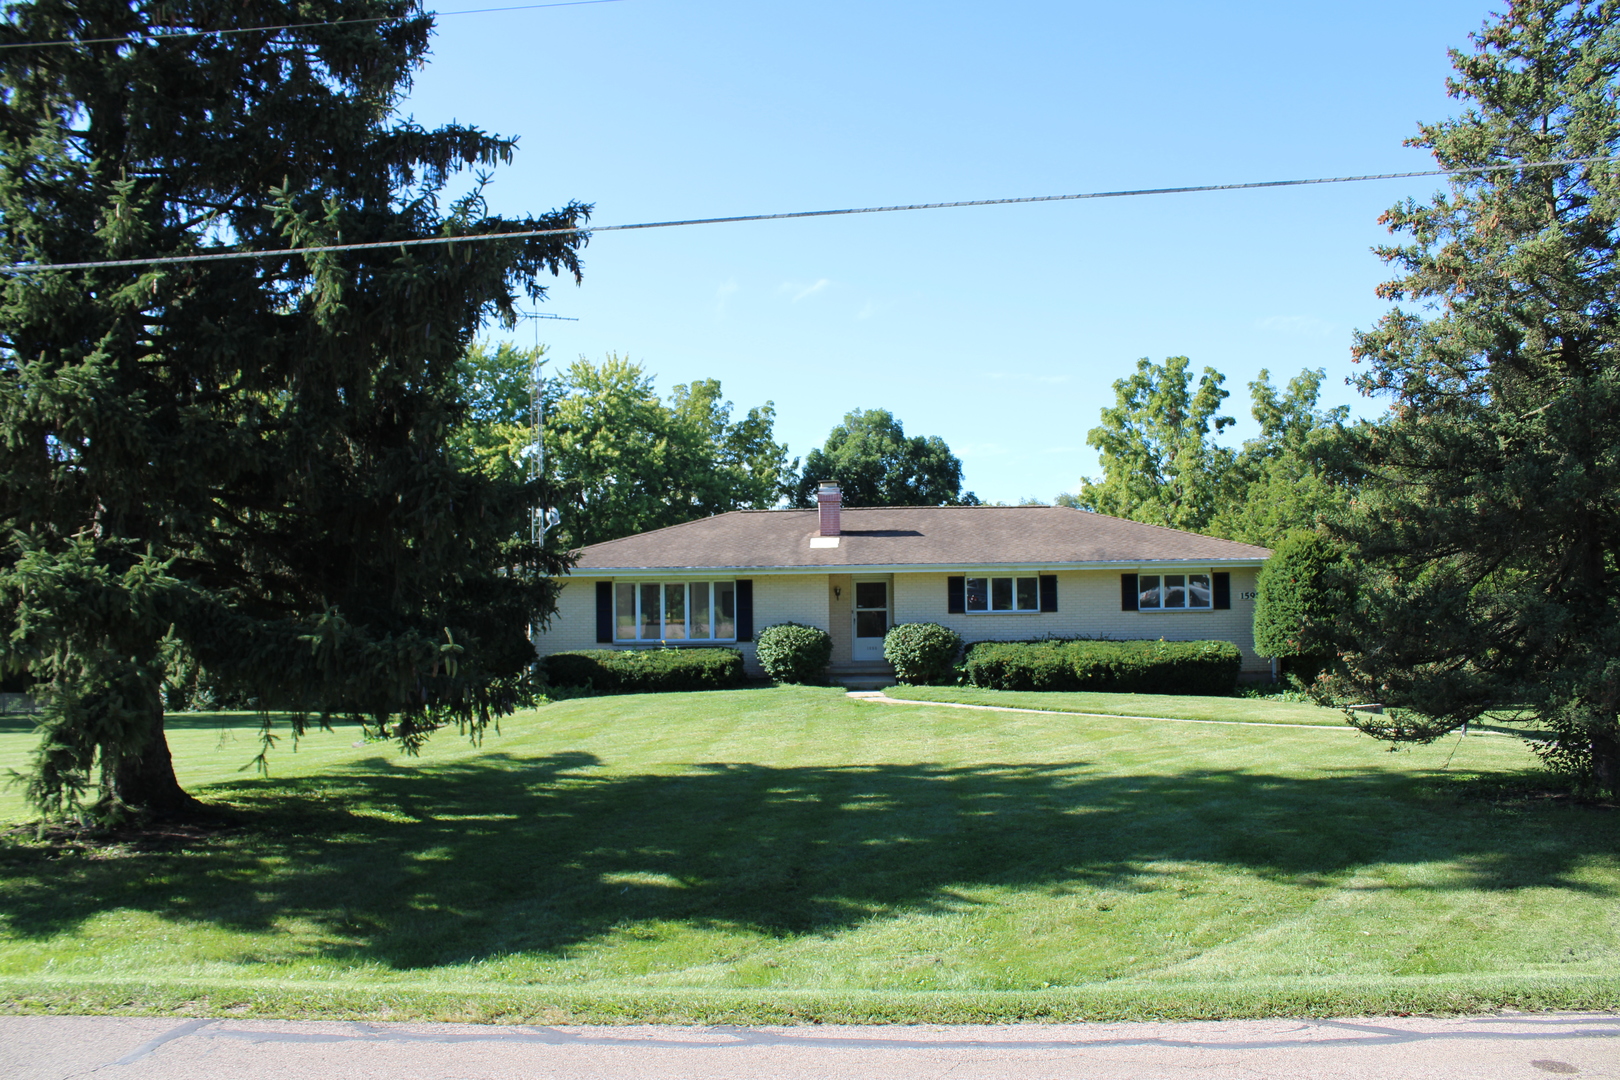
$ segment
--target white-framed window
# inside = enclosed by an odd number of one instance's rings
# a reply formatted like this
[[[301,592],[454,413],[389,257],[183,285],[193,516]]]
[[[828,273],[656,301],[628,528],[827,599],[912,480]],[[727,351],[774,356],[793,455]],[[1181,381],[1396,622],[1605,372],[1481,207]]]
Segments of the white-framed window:
[[[1138,575],[1138,611],[1207,610],[1213,607],[1212,576],[1206,572],[1172,574]]]
[[[1040,610],[1039,576],[967,576],[964,581],[965,597],[965,608],[968,613],[1006,613],[1036,612]]]
[[[619,582],[615,584],[615,641],[724,641],[736,639],[736,581]]]

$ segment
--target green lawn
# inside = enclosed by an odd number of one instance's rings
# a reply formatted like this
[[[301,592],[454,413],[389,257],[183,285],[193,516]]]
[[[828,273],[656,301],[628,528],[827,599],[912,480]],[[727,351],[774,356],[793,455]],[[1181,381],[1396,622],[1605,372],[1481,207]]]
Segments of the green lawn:
[[[965,687],[897,686],[885,689],[885,695],[899,699],[1092,714],[1251,723],[1347,727],[1344,712],[1308,704],[1258,699],[1108,693],[1003,691]]]
[[[564,1021],[952,1020],[1265,1015],[1620,1004],[1620,816],[1602,809],[1464,797],[1534,766],[1520,741],[1492,733],[1396,754],[1349,731],[1212,725],[859,703],[834,690],[786,688],[570,700],[510,719],[478,749],[446,732],[415,761],[344,729],[277,750],[270,779],[239,771],[257,748],[251,716],[179,717],[170,735],[183,781],[206,799],[238,808],[247,825],[226,835],[146,848],[56,852],[20,839],[0,848],[0,997],[14,1008]],[[25,723],[0,729],[0,769],[21,765],[33,740]],[[1262,702],[1182,699],[1246,718]],[[20,819],[23,805],[8,791],[0,817]]]

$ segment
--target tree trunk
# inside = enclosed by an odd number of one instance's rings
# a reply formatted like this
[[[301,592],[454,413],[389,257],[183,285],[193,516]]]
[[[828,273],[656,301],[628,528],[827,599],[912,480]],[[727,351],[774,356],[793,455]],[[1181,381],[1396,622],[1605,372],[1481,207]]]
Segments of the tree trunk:
[[[1590,746],[1594,779],[1599,789],[1611,795],[1620,796],[1620,739],[1613,734],[1599,733],[1592,736]]]
[[[164,729],[164,715],[160,699],[155,694],[145,710],[144,733],[124,749],[110,775],[104,776],[104,801],[136,811],[165,816],[191,816],[205,811],[204,805],[185,791],[178,783]]]

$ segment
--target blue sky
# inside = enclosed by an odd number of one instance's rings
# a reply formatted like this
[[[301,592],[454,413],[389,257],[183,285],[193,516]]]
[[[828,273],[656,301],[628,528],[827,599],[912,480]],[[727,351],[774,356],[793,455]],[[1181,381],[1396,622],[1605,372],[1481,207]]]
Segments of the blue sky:
[[[1494,5],[1460,0],[1252,3],[915,3],[886,0],[789,5],[693,0],[626,0],[589,6],[445,17],[404,111],[429,125],[454,119],[520,138],[518,156],[487,189],[495,212],[521,215],[577,199],[596,204],[595,224],[782,211],[1426,169],[1433,159],[1401,142],[1461,106],[1444,93],[1448,47],[1464,47]],[[580,320],[539,322],[539,338],[560,362],[617,352],[643,363],[660,388],[715,377],[739,409],[774,400],[778,435],[801,457],[851,408],[890,408],[911,434],[940,435],[963,459],[967,487],[988,500],[1049,499],[1099,470],[1084,437],[1138,358],[1186,355],[1225,374],[1233,443],[1253,434],[1246,385],[1265,367],[1279,386],[1304,367],[1327,369],[1323,405],[1351,403],[1362,416],[1381,408],[1345,387],[1352,329],[1370,327],[1385,309],[1372,290],[1388,273],[1369,248],[1388,237],[1376,220],[1392,203],[1439,189],[1434,178],[1320,187],[964,209],[601,234],[587,248],[584,285],[557,282],[544,310]],[[534,326],[522,327],[505,337],[532,344]]]

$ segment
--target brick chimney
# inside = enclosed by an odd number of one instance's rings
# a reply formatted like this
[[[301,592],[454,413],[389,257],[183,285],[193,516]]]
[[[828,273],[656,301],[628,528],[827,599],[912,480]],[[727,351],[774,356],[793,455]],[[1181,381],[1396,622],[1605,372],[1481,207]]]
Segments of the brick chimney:
[[[842,498],[841,489],[836,481],[823,481],[818,484],[817,501],[819,513],[819,535],[823,537],[838,537],[840,533],[840,522]]]

